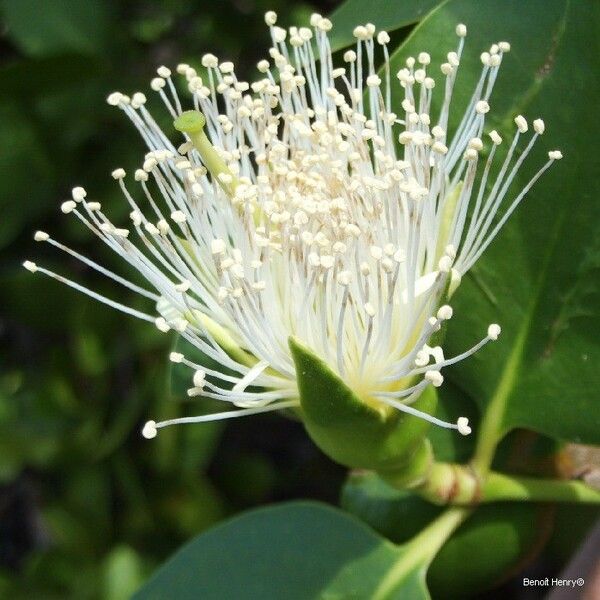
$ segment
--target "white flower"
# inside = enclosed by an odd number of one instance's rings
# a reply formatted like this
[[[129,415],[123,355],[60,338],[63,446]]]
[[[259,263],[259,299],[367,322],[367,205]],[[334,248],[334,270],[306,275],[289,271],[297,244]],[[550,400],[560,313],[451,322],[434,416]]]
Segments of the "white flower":
[[[453,313],[446,300],[540,176],[560,154],[557,150],[517,195],[509,196],[510,185],[545,125],[538,119],[529,135],[527,121],[520,115],[507,151],[497,158],[501,138],[495,130],[484,135],[491,94],[508,43],[495,44],[481,56],[483,71],[457,129],[448,137],[450,105],[467,29],[458,25],[459,45],[437,72],[427,52],[408,59],[392,84],[386,35],[370,25],[356,27],[356,50],[344,53],[345,67],[334,67],[327,35],[332,23],[316,14],[311,19],[312,28],[277,28],[275,12],[266,16],[273,40],[269,60],[258,63],[262,78],[251,84],[238,80],[233,65],[206,54],[202,61],[208,72],[204,78],[186,64],[176,69],[186,79],[195,112],[185,112],[168,69],[162,66],[150,87],[159,95],[186,138],[178,148],[150,115],[144,94],[111,93],[107,101],[128,115],[150,150],[132,179],[120,168],[112,173],[131,209],[131,229],[115,226],[81,186],[61,208],[77,217],[147,280],[149,289],[141,288],[38,231],[34,239],[52,244],[154,303],[154,315],[121,305],[33,263],[24,263],[30,271],[44,273],[128,314],[154,323],[163,332],[172,329],[224,369],[217,371],[174,352],[170,359],[188,366],[194,386],[188,391],[230,403],[232,411],[150,424],[143,429],[147,438],[170,423],[207,421],[298,406],[295,368],[288,345],[290,335],[300,339],[337,372],[359,397],[381,402],[466,434],[471,431],[464,416],[449,424],[409,406],[427,385],[442,385],[441,369],[463,359],[500,334],[495,324],[481,341],[458,357],[446,358],[440,347],[427,345],[431,337]],[[392,107],[391,85],[402,86],[405,100]],[[445,96],[439,113],[429,113],[433,92]],[[384,68],[375,74],[376,54],[383,53]],[[527,134],[524,150],[517,152],[521,138]]]

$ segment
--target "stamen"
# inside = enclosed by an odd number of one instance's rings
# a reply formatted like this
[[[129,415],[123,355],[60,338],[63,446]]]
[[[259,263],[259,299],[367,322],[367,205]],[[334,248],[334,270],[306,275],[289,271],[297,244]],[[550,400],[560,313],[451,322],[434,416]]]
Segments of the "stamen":
[[[456,429],[463,435],[467,435],[471,433],[471,429],[468,425],[468,419],[465,417],[459,417],[456,423],[453,423],[445,421],[401,402],[396,401],[390,398],[380,397],[379,399],[383,402],[403,412],[420,418],[440,427],[450,429]]]
[[[162,422],[148,421],[144,426],[142,430],[142,434],[145,438],[151,439],[157,436],[157,430],[171,425],[199,423],[234,418],[275,411],[298,406],[298,400],[290,400],[271,404],[266,406],[229,411],[192,417],[185,417],[163,421]]]
[[[25,261],[24,266],[31,272],[40,272],[58,281],[83,293],[100,302],[129,315],[150,322],[154,323],[155,319],[153,316],[147,314],[112,300],[77,283],[42,267],[37,266],[36,264],[29,261]]]

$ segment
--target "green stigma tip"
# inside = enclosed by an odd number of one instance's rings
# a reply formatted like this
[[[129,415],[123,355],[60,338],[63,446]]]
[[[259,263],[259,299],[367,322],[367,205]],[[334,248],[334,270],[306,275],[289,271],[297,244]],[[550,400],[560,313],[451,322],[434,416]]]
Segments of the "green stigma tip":
[[[201,132],[205,126],[206,120],[204,116],[201,112],[193,110],[184,112],[175,119],[173,123],[174,127],[179,131],[190,134]]]

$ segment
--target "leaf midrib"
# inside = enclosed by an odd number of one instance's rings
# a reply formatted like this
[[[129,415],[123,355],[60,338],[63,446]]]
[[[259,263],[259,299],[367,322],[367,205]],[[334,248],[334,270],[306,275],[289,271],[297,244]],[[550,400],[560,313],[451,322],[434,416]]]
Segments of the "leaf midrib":
[[[534,292],[516,338],[513,348],[506,361],[497,385],[485,410],[480,428],[474,457],[472,463],[481,475],[485,475],[490,467],[497,444],[511,427],[505,420],[507,404],[517,384],[523,356],[533,324],[534,316],[541,299],[543,290],[550,271],[553,256],[560,239],[566,218],[567,210],[565,205],[556,220],[555,225],[539,276],[534,287]]]

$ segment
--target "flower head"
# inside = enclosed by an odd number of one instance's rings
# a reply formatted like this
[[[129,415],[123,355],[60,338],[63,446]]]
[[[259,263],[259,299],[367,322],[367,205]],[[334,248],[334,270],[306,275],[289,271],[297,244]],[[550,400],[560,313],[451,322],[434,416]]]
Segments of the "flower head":
[[[250,84],[237,78],[233,64],[208,54],[201,58],[206,75],[183,63],[176,68],[187,84],[191,99],[182,102],[170,70],[162,66],[149,87],[160,96],[183,137],[179,146],[161,129],[146,106],[145,94],[112,93],[107,101],[127,114],[148,147],[142,166],[130,177],[120,167],[112,173],[131,209],[129,226],[113,224],[98,202],[88,200],[86,191],[78,186],[60,209],[78,218],[148,281],[144,289],[38,231],[35,240],[48,242],[149,300],[152,307],[147,314],[113,301],[27,260],[24,267],[50,276],[124,312],[155,324],[160,331],[174,330],[220,368],[216,369],[175,352],[169,358],[192,369],[189,393],[223,400],[231,408],[221,413],[147,424],[142,432],[149,438],[165,425],[241,416],[299,405],[296,373],[288,342],[291,336],[300,340],[332,368],[362,400],[388,405],[466,434],[471,431],[465,416],[449,424],[410,406],[428,385],[441,386],[443,368],[462,360],[499,335],[499,325],[491,325],[483,339],[459,356],[449,357],[431,340],[453,313],[447,301],[465,273],[472,267],[539,177],[561,154],[554,150],[535,176],[515,195],[510,194],[511,183],[545,126],[539,118],[533,122],[532,132],[523,116],[515,118],[515,131],[504,153],[497,149],[504,143],[498,132],[485,130],[492,89],[509,44],[500,41],[481,55],[482,73],[457,127],[449,127],[452,95],[466,35],[466,26],[457,26],[458,46],[437,69],[426,51],[408,59],[393,81],[387,46],[390,37],[369,24],[355,28],[356,48],[343,54],[344,66],[334,66],[328,36],[332,22],[316,14],[311,19],[311,27],[280,29],[275,12],[265,14],[272,38],[269,59],[257,63],[261,78]],[[399,106],[392,106],[392,86],[401,86],[404,98]],[[440,111],[431,111],[433,93],[443,96]],[[384,66],[374,69],[380,55]]]

